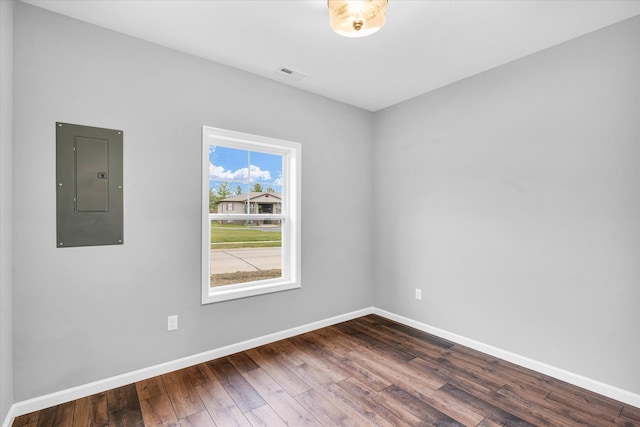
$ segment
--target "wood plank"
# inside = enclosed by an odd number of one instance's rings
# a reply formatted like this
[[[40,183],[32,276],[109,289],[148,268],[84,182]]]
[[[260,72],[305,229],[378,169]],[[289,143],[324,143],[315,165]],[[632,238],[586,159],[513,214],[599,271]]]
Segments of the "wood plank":
[[[245,427],[250,425],[243,413],[219,381],[215,381],[201,385],[196,387],[196,391],[201,398],[211,417],[215,423],[224,426],[232,426]]]
[[[297,367],[293,368],[293,372],[297,375],[302,379],[314,389],[318,390],[322,390],[324,388],[336,383],[333,377],[329,376],[330,375],[326,371],[306,363]]]
[[[535,407],[538,413],[547,415],[548,419],[556,420],[561,419],[564,424],[575,425],[591,425],[594,418],[599,420],[602,425],[621,426],[628,427],[628,424],[619,417],[611,414],[606,411],[598,411],[598,414],[592,410],[589,412],[583,410],[583,407],[577,408],[548,399],[542,399],[537,396],[527,394],[517,390],[512,387],[507,385],[500,389],[497,394],[521,402],[524,406]]]
[[[360,425],[349,418],[345,413],[341,411],[318,392],[314,389],[312,389],[295,397],[295,399],[317,419],[322,425],[329,426],[352,427],[357,427]]]
[[[435,391],[428,389],[406,381],[397,381],[394,386],[413,396],[432,408],[446,415],[456,421],[466,426],[476,426],[484,417],[476,412],[469,406],[467,402],[442,392],[442,388]]]
[[[303,339],[299,337],[294,337],[289,340],[296,346],[296,348],[300,351],[298,356],[308,364],[325,371],[333,380],[334,383],[341,381],[349,377],[350,373],[341,366],[340,360],[323,351],[321,347],[311,341]]]
[[[346,414],[355,422],[359,425],[392,426],[394,425],[388,421],[383,417],[371,410],[371,408],[361,402],[356,398],[336,384],[333,384],[322,389],[323,396],[339,409]]]
[[[489,419],[484,419],[475,427],[497,427],[512,426],[512,424],[504,424],[493,421]],[[517,427],[517,424],[513,424],[513,427]]]
[[[371,316],[364,316],[366,317],[361,317],[350,322],[351,325],[359,325],[373,331],[375,331],[385,337],[389,341],[398,344],[402,343],[408,339],[411,335],[406,334],[397,327],[388,327],[386,323],[379,321],[378,318]]]
[[[488,373],[484,368],[485,366],[483,362],[474,363],[464,358],[456,357],[453,354],[444,356],[437,360],[439,366],[445,367],[451,372],[455,372],[460,376],[462,376],[474,383],[481,384],[485,387],[492,390],[497,390],[506,384],[505,383],[504,378],[498,378]]]
[[[38,418],[37,427],[49,427],[55,425],[55,419],[58,407],[56,406],[41,410]]]
[[[305,362],[300,356],[301,352],[289,340],[282,340],[266,345],[270,348],[274,350],[277,354],[278,359],[286,366],[291,369],[292,368],[304,364]]]
[[[261,368],[243,374],[247,380],[286,424],[298,426],[320,426],[316,419],[301,405],[290,395],[271,377]]]
[[[412,361],[408,364],[418,369],[418,371],[444,380],[444,383],[449,383],[468,392],[473,395],[484,396],[491,396],[498,390],[484,383],[483,379],[476,375],[469,377],[463,373],[446,367],[440,364],[439,361],[430,361],[425,359],[417,358]]]
[[[625,405],[622,410],[620,415],[624,419],[632,421],[636,423],[640,426],[640,408],[634,407],[629,405]]]
[[[387,355],[399,363],[408,362],[415,358],[415,356],[409,353],[399,345],[389,342],[382,341],[374,336],[361,331],[363,328],[356,326],[342,324],[335,326],[348,333],[355,344],[362,348],[366,348],[378,353]]]
[[[107,399],[107,393],[99,393],[94,395],[79,399],[76,402],[73,426],[76,427],[101,427],[108,426]]]
[[[376,391],[380,391],[389,386],[391,382],[383,377],[368,369],[361,364],[350,359],[348,355],[340,359],[344,367],[350,371],[353,377],[357,379],[368,387]]]
[[[460,423],[466,426],[476,426],[483,418],[483,416],[474,411],[470,406],[468,402],[457,398],[443,392],[442,388],[433,393],[424,394],[414,389],[408,388],[404,390],[409,392],[430,406]]]
[[[328,386],[325,390],[328,394],[325,395],[330,401],[341,410],[350,416],[352,420],[362,425],[391,426],[398,425],[391,422],[381,414],[375,411],[375,405],[363,401],[357,391],[345,385],[345,388],[341,387],[339,383]]]
[[[494,364],[500,362],[509,363],[496,357],[459,344],[456,344],[450,348],[452,352],[468,355],[479,360],[483,360],[488,364]],[[504,368],[509,368],[509,365],[504,365]]]
[[[482,373],[501,382],[508,384],[530,394],[534,394],[540,397],[544,397],[548,396],[552,389],[558,386],[561,382],[548,377],[525,368],[497,358],[463,346],[456,345],[453,356],[457,358],[464,358],[467,360],[482,360],[487,363],[482,370]]]
[[[265,405],[248,412],[245,414],[251,425],[255,427],[288,427],[269,405]]]
[[[402,346],[406,352],[416,357],[425,358],[435,360],[443,356],[448,353],[448,349],[445,349],[414,337],[410,337],[402,343]]]
[[[353,350],[350,342],[338,329],[326,329],[310,332],[306,334],[312,341],[316,343],[326,352],[337,358],[339,358]]]
[[[179,426],[178,418],[177,417],[168,394],[161,394],[142,401],[140,403],[145,427],[175,427]]]
[[[73,421],[75,406],[75,400],[74,402],[70,402],[62,404],[58,406],[58,411],[56,415],[56,421],[55,425],[58,427],[73,427]]]
[[[501,402],[509,402],[510,406],[509,412],[518,415],[518,413],[522,414],[526,414],[534,416],[543,422],[552,425],[589,425],[590,417],[584,417],[576,413],[571,408],[561,407],[554,402],[523,393],[519,393],[509,386],[503,386],[496,394],[496,398]],[[550,408],[554,406],[562,411],[557,412]]]
[[[410,425],[418,425],[421,419],[409,411],[399,409],[400,403],[397,399],[390,399],[383,393],[378,393],[368,388],[364,385],[353,378],[350,378],[337,384],[353,397],[361,404],[365,406],[378,417],[383,418],[395,426]]]
[[[209,367],[226,391],[243,413],[260,407],[266,404],[264,400],[256,390],[250,385],[246,379],[231,363],[227,357],[213,361],[207,362]]]
[[[409,413],[426,425],[465,426],[463,424],[450,417],[434,408],[410,393],[396,386],[390,386],[384,390],[385,395],[399,403],[397,410],[398,413]],[[415,425],[415,423],[410,424]]]
[[[246,352],[239,352],[241,353],[236,353],[227,357],[231,364],[235,367],[237,371],[241,373],[245,373],[251,370],[259,368],[259,366],[248,356]]]
[[[140,400],[145,400],[166,393],[166,389],[163,381],[161,376],[157,376],[152,378],[140,381],[135,383],[137,393]]]
[[[107,391],[107,403],[109,422],[109,427],[142,427],[144,424],[135,384],[125,386]]]
[[[209,413],[206,410],[192,415],[188,417],[180,420],[180,427],[216,427],[216,425],[213,421]]]
[[[500,425],[518,426],[529,427],[535,425],[505,411],[485,400],[475,396],[450,384],[445,384],[437,393],[446,396],[450,396],[458,401],[463,403],[464,406],[485,418],[487,424],[496,423]],[[459,409],[459,405],[455,405],[455,410]]]
[[[392,320],[376,315],[370,315],[362,318],[362,319],[373,322],[383,329],[397,331],[405,336],[418,339],[430,344],[445,349],[447,349],[457,344],[447,340],[409,326],[401,324]]]
[[[311,387],[279,361],[275,355],[273,350],[267,347],[259,347],[261,348],[251,349],[246,352],[255,363],[277,381],[280,385],[289,395],[294,396],[308,391]]]
[[[189,376],[186,370],[182,370],[169,373],[162,376],[167,392],[178,419],[185,418],[196,413],[200,412],[205,409],[204,405],[189,380]]]
[[[399,382],[409,383],[416,387],[425,388],[435,391],[447,382],[444,378],[427,370],[419,370],[406,363],[402,364],[390,358],[385,354],[378,353],[365,349],[351,352],[347,357],[355,363],[364,367],[392,384]],[[393,365],[393,370],[388,367]]]
[[[585,404],[589,406],[598,407],[603,410],[607,411],[612,414],[619,414],[625,404],[605,396],[599,395],[589,390],[583,389],[571,384],[549,377],[546,378],[551,389],[556,395],[558,394]],[[516,369],[519,367],[513,365]]]
[[[41,410],[35,412],[19,416],[15,418],[12,427],[36,427],[37,425]]]
[[[196,365],[192,366],[185,369],[187,375],[190,383],[193,387],[217,380],[215,376],[211,371],[206,363]]]
[[[543,398],[547,397],[551,390],[550,384],[538,381],[534,378],[530,378],[502,363],[497,359],[486,359],[482,357],[475,357],[471,354],[464,352],[460,352],[456,349],[442,355],[443,365],[455,370],[459,370],[467,373],[472,372],[476,373],[495,388],[499,388],[503,385],[508,385],[521,391]]]
[[[348,417],[352,421],[359,425],[366,425],[374,419],[374,415],[367,414],[367,410],[356,402],[343,390],[337,386],[333,378],[324,370],[308,364],[304,364],[294,369],[294,372],[302,378],[316,391],[331,404]]]
[[[75,406],[75,401],[42,410],[38,419],[37,427],[73,427],[73,417]]]
[[[456,345],[455,349],[456,353],[463,353],[472,357],[488,361],[491,367],[491,371],[504,376],[507,384],[513,385],[517,385],[524,391],[542,396],[544,394],[543,389],[550,393],[554,391],[568,398],[586,402],[591,405],[603,406],[609,409],[613,415],[621,410],[622,404],[612,399],[578,387],[545,375],[527,368],[517,365],[460,345]],[[541,391],[533,393],[534,387],[538,387]]]
[[[588,414],[592,417],[605,419],[618,417],[622,413],[622,408],[612,407],[608,404],[602,405],[594,405],[588,397],[584,396],[581,398],[575,395],[568,396],[554,390],[546,398],[546,399],[580,412],[584,414]]]
[[[408,336],[401,333],[397,330],[384,329],[381,325],[376,322],[369,322],[361,318],[359,319],[354,319],[349,325],[354,329],[369,337],[370,337],[396,348],[401,348],[401,344],[408,339]]]

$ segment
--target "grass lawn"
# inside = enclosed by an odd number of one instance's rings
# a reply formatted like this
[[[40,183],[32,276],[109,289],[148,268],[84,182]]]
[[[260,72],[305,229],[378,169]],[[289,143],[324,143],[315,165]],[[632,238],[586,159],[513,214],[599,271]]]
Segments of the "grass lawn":
[[[281,231],[279,227],[269,228],[260,228],[254,225],[222,224],[213,221],[211,224],[211,249],[245,248],[246,247],[281,247]]]

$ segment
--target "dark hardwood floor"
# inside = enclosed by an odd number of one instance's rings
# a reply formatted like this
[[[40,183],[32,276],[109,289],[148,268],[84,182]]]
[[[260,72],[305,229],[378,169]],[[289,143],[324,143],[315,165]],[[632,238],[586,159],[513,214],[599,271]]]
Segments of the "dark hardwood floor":
[[[13,426],[183,426],[404,426],[528,426],[532,425],[575,426],[640,426],[640,409],[624,404],[473,350],[376,316],[371,315],[305,334],[33,413],[16,418]]]

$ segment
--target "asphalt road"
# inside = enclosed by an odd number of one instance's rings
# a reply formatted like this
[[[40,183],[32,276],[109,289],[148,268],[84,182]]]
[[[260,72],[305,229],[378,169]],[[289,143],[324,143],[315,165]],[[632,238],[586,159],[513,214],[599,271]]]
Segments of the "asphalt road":
[[[211,269],[211,274],[230,273],[238,271],[254,271],[276,269],[282,269],[282,247],[269,247],[267,248],[251,248],[229,249],[213,249],[210,251]]]

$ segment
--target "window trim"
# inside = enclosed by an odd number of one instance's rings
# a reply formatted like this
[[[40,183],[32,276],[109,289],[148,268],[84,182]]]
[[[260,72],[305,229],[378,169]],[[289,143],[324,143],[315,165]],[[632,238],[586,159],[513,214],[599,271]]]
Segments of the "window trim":
[[[301,143],[206,126],[202,127],[202,167],[201,236],[202,240],[201,253],[201,270],[202,304],[206,304],[294,289],[301,287],[301,223],[300,219],[301,207]],[[223,214],[209,213],[209,149],[210,145],[222,145],[226,147],[251,150],[280,155],[283,159],[282,212],[278,214],[267,214],[227,213]],[[276,219],[282,220],[282,249],[283,275],[279,278],[248,282],[210,288],[210,274],[211,222],[213,218],[221,220],[243,220]]]

